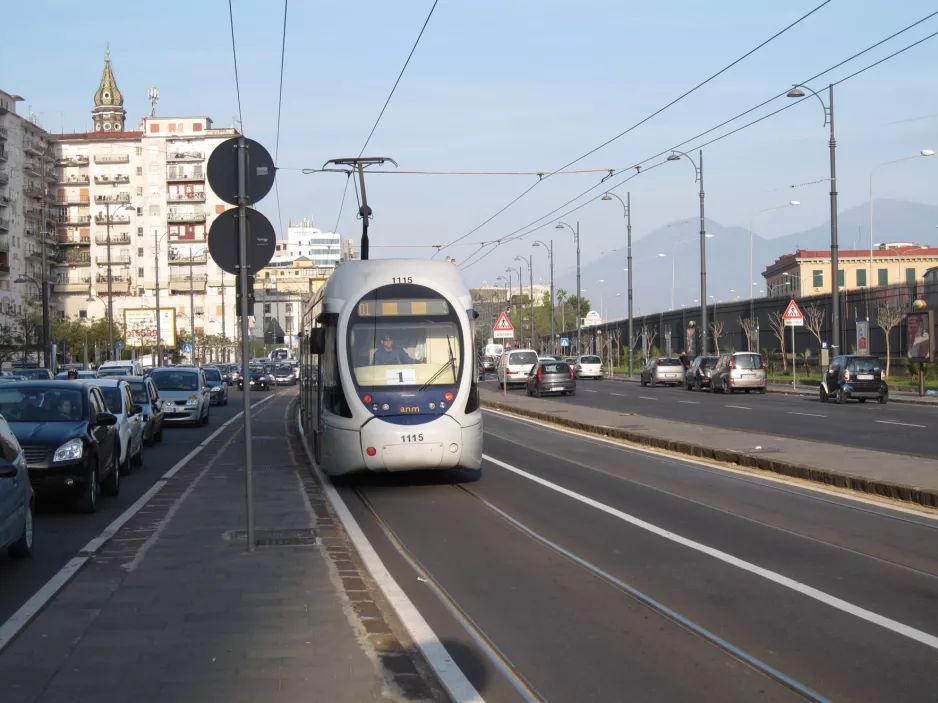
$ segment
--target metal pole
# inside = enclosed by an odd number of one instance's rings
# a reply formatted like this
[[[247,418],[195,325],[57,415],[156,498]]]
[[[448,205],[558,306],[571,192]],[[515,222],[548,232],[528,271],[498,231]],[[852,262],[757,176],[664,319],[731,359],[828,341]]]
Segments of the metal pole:
[[[193,271],[193,263],[192,259],[193,255],[193,251],[190,244],[189,248],[190,298],[190,340],[192,351],[191,359],[192,363],[196,363],[196,349],[194,323],[195,312],[194,307]]]
[[[580,223],[578,219],[576,226],[576,352],[575,356],[581,355],[580,336],[580,311],[583,307],[581,304],[583,295],[580,291]]]
[[[224,356],[222,360],[224,362],[228,362],[226,328],[225,318],[226,314],[225,301],[224,270],[221,273],[221,295],[222,317],[221,323],[222,333],[222,353]]]
[[[753,279],[753,223],[752,216],[750,216],[749,231],[749,280],[748,284],[750,304],[750,308],[749,315],[751,321],[754,317],[754,302]],[[751,339],[747,346],[751,351]]]
[[[550,343],[555,354],[560,352],[556,347],[555,330],[554,287],[554,266],[552,240],[550,240],[549,256],[550,262],[550,313],[551,317],[550,322]]]
[[[110,358],[115,360],[116,356],[114,349],[113,332],[113,313],[111,251],[111,241],[110,232],[111,228],[110,203],[106,203],[106,238],[107,260],[107,278],[108,300],[107,312],[108,322],[108,341]]]
[[[247,224],[246,213],[247,195],[246,191],[247,165],[247,147],[245,138],[240,135],[238,145],[238,200],[239,250],[239,284],[241,299],[242,374],[251,374],[248,367],[249,353],[249,327],[248,282],[249,268],[247,264]],[[247,535],[248,552],[253,552],[255,548],[252,476],[252,446],[250,404],[250,389],[248,383],[244,383],[243,399],[245,476]]]
[[[363,175],[363,164],[357,163],[362,202],[359,210],[363,222],[363,226],[361,244],[361,260],[369,260],[369,241],[368,234],[369,218],[371,211],[367,204],[364,176]]]
[[[631,221],[630,192],[628,192],[626,209],[627,223],[628,265],[628,356],[629,368],[628,372],[629,378],[633,378],[633,277],[632,254],[632,230]]]
[[[45,177],[45,154],[43,154],[41,171],[43,183],[42,188],[43,197],[41,203],[41,225],[40,229],[41,243],[41,274],[40,278],[41,286],[42,328],[43,359],[45,368],[52,370],[53,366],[50,360],[50,330],[49,297],[47,270],[47,244],[46,239],[48,235],[46,219],[47,184]]]
[[[159,368],[163,365],[162,360],[161,320],[160,305],[159,272],[159,240],[158,233],[154,230],[155,256],[155,279],[156,277],[155,290],[156,324],[157,338],[156,342],[157,352],[157,358],[156,363]]]
[[[832,322],[832,341],[835,356],[841,353],[840,342],[839,279],[837,201],[836,168],[836,145],[834,119],[834,108],[833,83],[829,86],[830,158],[830,177],[831,187],[830,196],[831,218],[831,256],[832,296],[831,300],[833,317]]]
[[[534,316],[533,282],[533,255],[531,255],[528,260],[529,276],[529,299],[530,315],[531,317],[530,322],[531,348],[535,350],[535,339]]]
[[[707,293],[706,270],[705,201],[703,159],[702,148],[699,152],[699,180],[700,186],[699,190],[700,212],[700,265],[701,287],[701,355],[707,356],[707,311],[706,307]]]

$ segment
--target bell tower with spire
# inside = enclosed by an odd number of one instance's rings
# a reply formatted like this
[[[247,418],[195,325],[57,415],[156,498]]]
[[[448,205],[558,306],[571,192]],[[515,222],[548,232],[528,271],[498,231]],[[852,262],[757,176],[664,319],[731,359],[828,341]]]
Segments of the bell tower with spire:
[[[126,112],[123,108],[123,97],[116,83],[111,67],[109,47],[105,51],[105,64],[99,87],[94,96],[94,106],[92,113],[95,132],[123,132],[126,118]]]

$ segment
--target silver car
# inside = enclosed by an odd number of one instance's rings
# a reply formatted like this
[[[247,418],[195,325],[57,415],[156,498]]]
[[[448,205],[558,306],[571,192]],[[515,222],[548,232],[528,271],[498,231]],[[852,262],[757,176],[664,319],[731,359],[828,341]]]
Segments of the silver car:
[[[649,360],[641,374],[641,383],[643,387],[647,385],[654,386],[659,384],[668,385],[683,385],[685,381],[685,370],[679,358],[669,357],[658,357]]]
[[[738,390],[745,390],[746,394],[754,389],[763,395],[766,391],[767,381],[766,361],[761,354],[754,352],[729,352],[721,355],[711,374],[711,388],[712,392],[732,393]]]

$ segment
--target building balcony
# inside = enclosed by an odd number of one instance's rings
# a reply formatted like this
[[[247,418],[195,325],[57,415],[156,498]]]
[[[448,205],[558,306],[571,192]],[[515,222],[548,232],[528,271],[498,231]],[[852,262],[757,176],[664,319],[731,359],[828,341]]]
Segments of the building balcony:
[[[206,236],[205,232],[197,232],[188,237],[184,234],[179,234],[169,233],[169,243],[183,243],[187,244],[204,243],[206,240]]]
[[[0,194],[0,207],[8,207],[10,204],[10,199],[7,195]]]
[[[0,232],[8,232],[10,225],[10,220],[6,218],[0,218]]]
[[[167,215],[167,222],[171,224],[183,224],[206,223],[206,213],[188,213],[169,211]]]
[[[37,178],[42,176],[42,172],[41,165],[31,162],[27,162],[23,164],[23,169],[25,173],[32,176]]]
[[[131,262],[131,258],[129,254],[119,254],[113,251],[112,250],[110,257],[110,264],[112,267],[117,266],[129,266]],[[100,265],[101,264],[108,264],[108,255],[106,250],[96,253],[95,258],[95,262]]]
[[[102,164],[124,164],[129,163],[129,154],[99,154],[94,156],[95,163]]]
[[[0,260],[0,274],[10,274],[11,270],[8,261]]]
[[[61,278],[53,284],[53,293],[87,293],[92,280],[90,275],[84,276],[72,276]]]
[[[110,277],[111,290],[112,294],[126,294],[130,292],[131,281],[129,274],[117,274]],[[95,278],[98,295],[105,294],[108,282],[108,276],[102,273],[98,273]]]
[[[0,185],[6,185],[9,181],[9,176],[6,170],[0,168]]]
[[[200,253],[195,253],[190,256],[188,252],[182,252],[171,250],[168,251],[168,263],[171,265],[186,264],[199,264],[206,263],[208,259],[208,254],[204,250]]]
[[[167,195],[167,202],[171,203],[178,202],[205,202],[206,198],[206,194],[203,192],[195,192],[191,193],[171,193]]]
[[[167,182],[197,182],[206,180],[204,174],[200,172],[190,173],[177,172],[177,171],[172,170],[167,173]]]
[[[88,175],[81,176],[71,175],[67,176],[63,175],[57,177],[57,183],[61,185],[76,185],[74,186],[83,185],[90,185],[90,179]]]
[[[91,265],[91,258],[89,252],[73,251],[68,251],[60,259],[60,263],[68,266],[77,267],[86,267]]]
[[[0,238],[0,252],[10,252],[10,237],[3,234]]]
[[[24,216],[31,219],[40,219],[42,216],[42,209],[39,207],[28,207],[24,206]]]
[[[23,189],[23,193],[27,196],[35,199],[40,200],[44,197],[44,189],[41,187],[32,183],[25,183]]]
[[[24,139],[23,145],[23,149],[25,153],[36,156],[41,156],[45,150],[43,144],[37,140]]]
[[[113,195],[105,195],[95,194],[95,204],[101,204],[113,203],[120,204],[125,204],[130,202],[131,198],[130,193],[120,193]]]
[[[181,274],[170,274],[169,285],[170,291],[183,292],[188,292],[190,289],[197,292],[204,292],[207,281],[207,274],[195,273],[192,276]]]
[[[71,236],[66,234],[64,235],[59,235],[56,241],[59,246],[86,246],[90,245],[90,235],[85,235],[77,236],[79,235]]]
[[[45,172],[45,179],[48,183],[53,184],[57,183],[59,179],[55,171],[50,169]]]
[[[30,259],[30,258],[38,260],[42,258],[42,252],[40,247],[30,246],[26,246],[24,253],[25,258]]]
[[[89,158],[86,156],[72,156],[70,157],[64,157],[56,160],[54,165],[64,167],[81,167],[89,165]]]
[[[130,233],[122,232],[120,233],[112,233],[110,236],[110,242],[112,246],[117,245],[129,245],[131,241]],[[106,233],[97,233],[95,239],[96,244],[103,245],[107,245],[108,241],[108,237]]]
[[[88,196],[82,197],[79,195],[68,195],[63,199],[58,199],[54,202],[59,206],[78,205],[86,205],[90,204],[90,200]]]
[[[205,157],[204,152],[182,152],[177,151],[173,152],[167,152],[166,159],[167,163],[180,162],[199,162],[204,161]]]
[[[4,150],[0,150],[0,163],[5,163],[7,162],[9,157],[7,152]]]
[[[130,182],[130,176],[127,174],[116,174],[112,175],[97,175],[93,178],[95,183],[104,185],[111,184],[126,184]]]
[[[125,216],[111,215],[109,219],[106,215],[95,215],[95,223],[99,225],[112,224],[110,225],[121,224],[129,224],[130,220],[130,216]]]
[[[0,127],[0,140],[7,140],[8,138],[8,131],[6,127]]]
[[[69,219],[64,223],[66,227],[71,227],[86,226],[90,224],[91,220],[90,215],[83,215],[79,216],[75,216]]]

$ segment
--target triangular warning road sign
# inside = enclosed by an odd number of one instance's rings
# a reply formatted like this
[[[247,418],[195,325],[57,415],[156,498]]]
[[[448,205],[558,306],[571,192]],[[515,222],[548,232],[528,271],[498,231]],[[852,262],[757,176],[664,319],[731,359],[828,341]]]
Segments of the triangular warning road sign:
[[[803,320],[803,315],[800,309],[794,300],[791,300],[782,317],[787,320]]]
[[[494,330],[499,331],[513,331],[514,329],[512,324],[506,313],[502,312],[497,320],[494,325]]]

